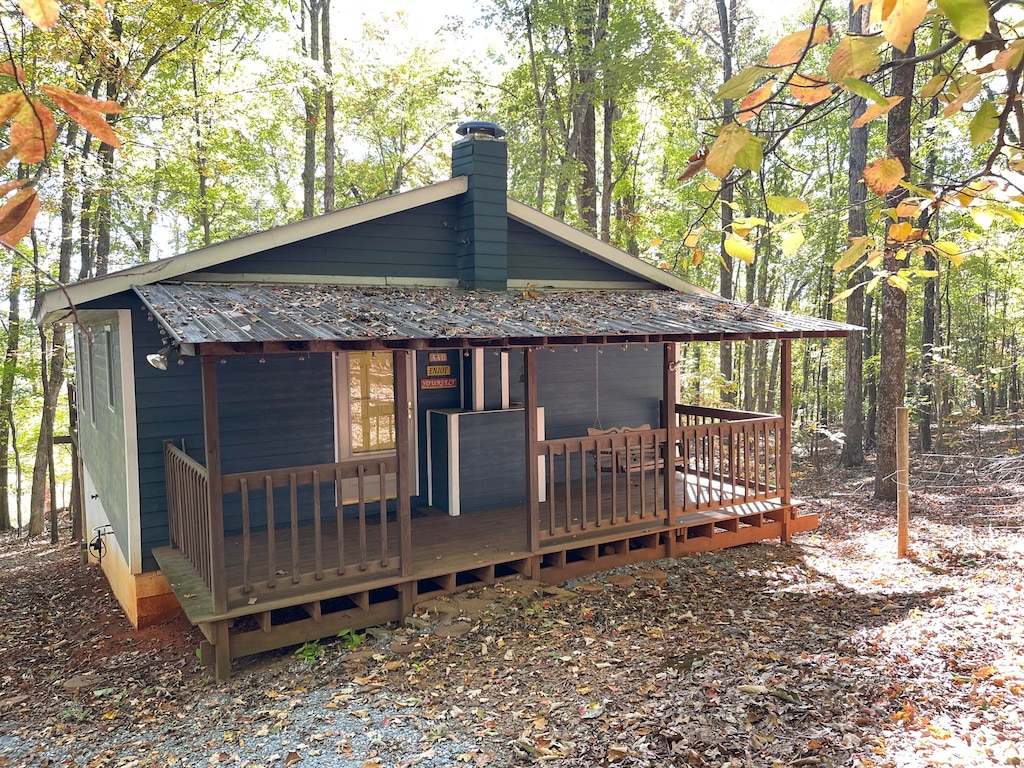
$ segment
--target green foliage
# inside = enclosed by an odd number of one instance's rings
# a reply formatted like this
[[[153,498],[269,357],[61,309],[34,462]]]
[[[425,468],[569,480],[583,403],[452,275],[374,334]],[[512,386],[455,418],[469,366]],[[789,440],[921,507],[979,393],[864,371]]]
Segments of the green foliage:
[[[340,640],[342,645],[346,650],[351,651],[356,649],[365,642],[365,634],[361,634],[350,628],[347,628],[340,631],[337,635]]]
[[[324,649],[318,640],[315,640],[306,642],[295,650],[293,655],[301,661],[307,664],[314,664],[321,658]]]

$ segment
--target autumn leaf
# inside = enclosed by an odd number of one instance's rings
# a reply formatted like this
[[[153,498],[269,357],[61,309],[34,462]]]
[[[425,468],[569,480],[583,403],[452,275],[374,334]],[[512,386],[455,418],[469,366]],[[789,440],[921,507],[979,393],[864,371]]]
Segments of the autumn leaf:
[[[56,123],[50,110],[38,99],[32,98],[22,104],[14,119],[10,132],[10,143],[18,147],[17,156],[23,163],[34,163],[41,162],[52,147],[56,137]]]
[[[857,128],[862,127],[874,119],[887,113],[903,100],[904,96],[895,96],[888,99],[882,104],[876,103],[871,105],[853,122],[852,127]]]
[[[4,125],[20,111],[27,102],[24,95],[20,90],[0,94],[0,125]]]
[[[910,218],[918,216],[929,202],[928,200],[919,198],[906,198],[899,202],[894,212],[896,218]]]
[[[684,239],[683,244],[685,247],[692,248],[696,246],[700,237],[706,229],[703,225],[695,229],[689,229]]]
[[[898,158],[885,157],[875,160],[863,171],[863,177],[869,189],[875,194],[880,196],[884,195],[896,187],[905,175],[904,167]]]
[[[937,0],[937,5],[950,21],[957,35],[965,40],[974,40],[982,37],[989,28],[989,9],[985,0]]]
[[[124,111],[120,105],[112,101],[102,101],[55,86],[43,85],[40,90],[50,98],[76,122],[94,136],[110,146],[118,149],[122,144],[108,122],[103,118],[103,114],[116,114]]]
[[[927,0],[895,0],[892,9],[882,22],[882,30],[885,37],[893,46],[901,51],[905,51],[908,47],[916,30],[924,19],[927,11]]]
[[[864,236],[854,237],[851,245],[833,265],[834,274],[837,274],[856,263],[866,253],[867,249],[873,245],[873,241],[870,237]]]
[[[743,261],[747,264],[752,263],[755,257],[755,252],[751,245],[744,239],[732,233],[728,233],[724,243],[724,247],[728,255],[739,260]]]
[[[770,98],[774,87],[777,81],[772,77],[761,86],[750,93],[743,99],[736,117],[737,122],[741,123],[746,122],[754,118],[764,107]]]
[[[997,54],[993,62],[993,67],[998,70],[1005,71],[1014,68],[1019,65],[1024,48],[1024,38],[1017,38],[1008,46]]]
[[[768,70],[764,67],[756,65],[746,67],[719,87],[715,94],[715,99],[738,99],[748,93],[758,79]]]
[[[795,73],[789,79],[789,87],[793,97],[805,104],[816,104],[832,96],[832,87],[827,79]]]
[[[0,242],[13,248],[32,228],[41,203],[35,189],[20,189],[0,210]]]
[[[984,101],[969,124],[969,129],[972,146],[978,146],[984,143],[994,135],[999,126],[998,110],[992,101]]]
[[[920,237],[920,230],[915,229],[908,221],[896,223],[889,226],[888,233],[888,239],[894,242],[906,242],[913,239],[916,232]]]
[[[59,11],[59,5],[58,0],[19,0],[19,4],[23,14],[36,26],[45,31],[51,31],[57,22]]]
[[[810,210],[808,204],[799,198],[768,195],[766,198],[766,204],[769,210],[777,215],[784,216],[806,213]]]
[[[841,82],[847,78],[861,78],[876,72],[883,62],[877,52],[880,41],[877,35],[869,36],[861,36],[847,35],[840,41],[832,55],[828,68],[828,73],[831,80],[835,82]]]
[[[896,274],[892,274],[887,277],[887,283],[891,286],[905,292],[909,289],[909,281],[903,276]]]
[[[943,109],[943,117],[949,117],[960,111],[964,106],[968,102],[977,96],[981,92],[982,83],[981,78],[976,74],[970,73],[955,83],[954,91],[956,95]]]
[[[957,243],[950,241],[937,241],[931,244],[936,253],[947,259],[954,267],[958,267],[962,264],[964,257]]]
[[[625,758],[629,753],[629,749],[624,745],[614,744],[609,747],[607,755],[607,761],[610,763],[616,762]]]
[[[781,250],[784,256],[790,257],[804,244],[805,238],[801,227],[797,227],[784,233],[781,238]]]
[[[888,99],[872,86],[859,78],[849,77],[843,79],[840,85],[844,88],[865,99],[871,100],[877,104],[886,104]]]
[[[24,83],[26,78],[23,69],[11,60],[0,63],[0,75],[5,75],[13,78],[20,83]]]
[[[766,63],[770,66],[789,66],[799,62],[805,51],[830,39],[833,30],[828,26],[817,26],[788,35],[775,44],[767,56]]]
[[[925,99],[932,98],[940,93],[950,79],[949,73],[940,73],[931,77],[922,88],[920,92],[920,96]]]
[[[706,161],[706,168],[719,178],[724,178],[737,163],[737,157],[744,148],[752,142],[756,143],[755,139],[746,129],[735,123],[729,123],[723,127],[718,137],[710,149]]]
[[[703,249],[697,247],[694,251],[691,257],[691,266],[696,267],[702,262],[703,258]]]
[[[700,150],[689,157],[688,164],[682,175],[678,177],[678,181],[685,181],[691,178],[704,169],[708,151],[706,147],[702,147]]]

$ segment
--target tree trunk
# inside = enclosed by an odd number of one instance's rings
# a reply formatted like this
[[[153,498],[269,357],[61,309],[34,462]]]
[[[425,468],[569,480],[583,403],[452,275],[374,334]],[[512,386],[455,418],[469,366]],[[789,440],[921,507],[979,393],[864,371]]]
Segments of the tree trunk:
[[[618,107],[614,98],[604,100],[603,111],[603,145],[602,178],[600,206],[600,239],[605,242],[611,242],[610,229],[612,201],[614,197],[613,190],[613,130]]]
[[[863,384],[864,340],[857,334],[849,334],[845,340],[845,377],[843,423],[844,439],[839,463],[845,467],[861,466],[864,462],[864,407]],[[866,109],[866,100],[855,96],[851,99],[849,136],[850,148],[848,172],[848,230],[850,238],[867,236],[866,205],[866,189],[863,179],[868,147],[868,126],[853,128],[853,123]],[[849,277],[848,284],[854,291],[845,299],[846,323],[863,327],[865,292],[860,277],[856,274]],[[862,6],[854,11],[851,6],[849,30],[852,34],[862,34],[866,9]]]
[[[12,429],[13,393],[19,354],[21,328],[20,310],[21,276],[21,260],[15,256],[12,262],[8,291],[8,308],[7,341],[3,370],[0,379],[0,492],[0,531],[11,530],[13,523],[10,512],[10,475],[9,466]]]
[[[576,48],[579,63],[577,105],[575,111],[579,134],[576,156],[579,163],[579,179],[577,185],[577,206],[582,228],[590,234],[597,236],[596,120],[595,95],[594,43],[598,22],[596,10],[593,5],[593,0],[589,0],[581,6]]]
[[[904,404],[906,389],[906,373],[907,297],[904,291],[883,280],[882,287],[882,320],[878,426],[876,437],[877,453],[874,493],[877,499],[895,500],[898,490],[895,476],[896,468],[896,425],[897,409]],[[896,65],[893,70],[890,96],[903,97],[902,101],[887,114],[887,141],[891,155],[899,159],[909,174],[911,166],[910,140],[911,110],[914,82],[916,48],[912,40],[906,52],[892,51]],[[904,266],[905,262],[895,258],[901,244],[887,242],[883,262],[884,269],[893,274]],[[898,186],[886,196],[887,207],[896,208],[908,191]]]
[[[322,54],[324,71],[327,82],[324,97],[324,124],[325,128],[324,147],[325,162],[324,181],[324,212],[334,211],[336,204],[336,173],[335,169],[336,151],[335,118],[330,22],[330,14],[331,0],[322,0]]]
[[[312,83],[303,90],[303,100],[306,120],[304,139],[304,163],[302,175],[303,187],[303,218],[312,218],[315,214],[317,139],[317,125],[319,121],[321,101],[321,87],[319,83]],[[303,37],[304,52],[312,62],[320,63],[320,33],[319,29],[320,11],[320,0],[302,0],[301,4],[304,23],[308,21],[308,36]]]
[[[720,293],[723,298],[733,299],[733,259],[725,250],[725,242],[733,220],[733,211],[730,205],[734,200],[734,184],[730,175],[723,180],[720,196],[721,204],[722,236],[720,246]],[[726,82],[733,77],[733,53],[735,24],[737,12],[737,0],[715,0],[721,34],[722,70],[722,81]],[[721,342],[719,355],[720,371],[723,383],[720,399],[726,403],[732,403],[736,400],[731,387],[733,376],[732,342]],[[733,108],[733,99],[723,99],[724,125],[734,121]]]
[[[534,41],[533,24],[529,4],[524,4],[523,9],[531,75],[537,109],[537,122],[539,127],[538,148],[538,160],[539,172],[536,192],[535,207],[539,210],[543,210],[547,172],[548,137],[546,108],[547,104],[546,96],[541,89]]]

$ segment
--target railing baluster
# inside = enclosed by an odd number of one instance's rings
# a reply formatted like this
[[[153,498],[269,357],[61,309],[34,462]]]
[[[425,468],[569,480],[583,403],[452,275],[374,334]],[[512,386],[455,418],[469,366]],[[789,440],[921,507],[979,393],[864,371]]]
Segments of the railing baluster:
[[[587,493],[586,480],[587,474],[585,461],[586,459],[586,451],[581,448],[579,455],[580,477],[580,498],[581,526],[582,530],[587,530],[587,516],[588,512],[587,505]]]
[[[565,532],[568,533],[572,531],[572,520],[571,516],[572,512],[571,489],[571,458],[568,446],[566,445],[563,456],[563,463],[565,510]]]
[[[556,531],[556,508],[554,463],[555,455],[555,451],[553,446],[549,444],[546,448],[547,452],[547,479],[548,483],[547,498],[549,514],[549,535],[553,537]]]
[[[269,474],[264,476],[264,485],[267,513],[267,547],[268,569],[268,588],[276,588],[276,518],[274,506],[274,491],[272,478]]]
[[[384,464],[382,461],[378,467],[378,473],[380,516],[381,558],[381,566],[387,568],[389,564],[387,505],[386,480],[387,475]]]
[[[314,576],[316,580],[323,580],[322,536],[320,482],[320,476],[319,471],[313,470],[312,478],[314,525],[314,546],[315,568]]]
[[[250,572],[251,564],[251,539],[248,482],[243,478],[240,485],[240,489],[242,520],[243,554],[243,593],[248,594],[251,590]]]
[[[603,524],[602,517],[602,475],[604,474],[601,470],[599,465],[600,461],[599,441],[595,440],[594,449],[595,485],[595,513],[597,526],[599,527]]]
[[[301,580],[299,557],[299,534],[298,515],[297,492],[297,480],[295,472],[289,474],[290,506],[291,536],[292,572],[292,583],[297,584]]]
[[[340,467],[335,469],[335,502],[337,534],[338,563],[337,572],[339,576],[345,574],[346,570],[345,552],[344,519],[343,478]]]
[[[365,479],[365,471],[364,467],[361,463],[357,468],[358,502],[359,543],[360,551],[360,570],[364,571],[368,568],[367,555],[366,514]]]

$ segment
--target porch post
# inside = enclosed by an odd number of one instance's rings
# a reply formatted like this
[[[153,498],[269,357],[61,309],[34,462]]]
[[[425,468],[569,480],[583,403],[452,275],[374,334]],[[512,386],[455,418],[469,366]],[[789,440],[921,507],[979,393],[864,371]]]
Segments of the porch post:
[[[397,349],[394,354],[395,430],[397,471],[397,510],[400,534],[399,547],[401,574],[405,576],[411,575],[412,565],[410,480],[411,468],[409,444],[410,422],[413,416],[409,387],[410,351]]]
[[[525,444],[527,508],[527,545],[532,554],[537,554],[539,550],[540,529],[539,516],[539,480],[537,444],[538,437],[537,408],[536,350],[528,347],[523,350],[524,374],[524,406],[526,422],[525,429]],[[548,503],[554,503],[550,498]]]
[[[201,360],[204,424],[204,438],[208,479],[208,498],[211,588],[214,614],[227,612],[227,590],[225,566],[222,478],[219,433],[219,422],[217,388],[217,357],[204,355]]]
[[[791,501],[790,476],[792,417],[792,340],[788,338],[780,339],[781,346],[780,363],[781,367],[780,376],[780,414],[782,418],[780,433],[781,446],[778,471],[778,482],[780,486],[781,496],[780,502],[784,510],[782,525],[782,541],[786,542],[790,540],[789,524],[790,514],[789,506]]]
[[[663,386],[661,422],[666,431],[663,480],[664,486],[664,496],[667,512],[666,525],[672,525],[674,517],[675,497],[675,465],[677,446],[676,416],[675,411],[678,396],[676,371],[677,363],[677,345],[673,342],[668,342],[663,345]]]

